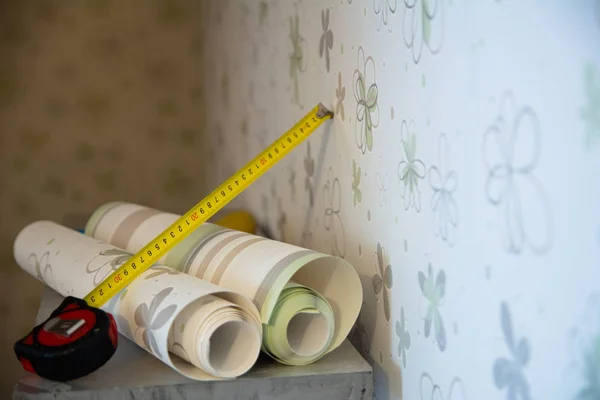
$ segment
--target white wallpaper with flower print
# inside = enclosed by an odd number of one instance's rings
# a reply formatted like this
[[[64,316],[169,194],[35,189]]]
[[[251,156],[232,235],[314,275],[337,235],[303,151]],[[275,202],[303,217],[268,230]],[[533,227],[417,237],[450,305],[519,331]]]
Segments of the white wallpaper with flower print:
[[[358,269],[363,283],[364,305],[350,339],[374,369],[376,399],[441,400],[505,399],[509,400],[600,399],[600,319],[600,263],[600,182],[596,173],[600,165],[600,2],[473,0],[344,0],[243,3],[225,0],[212,4],[203,26],[212,38],[203,49],[214,65],[205,75],[207,84],[228,73],[231,81],[217,96],[229,98],[227,111],[206,99],[210,125],[226,135],[223,145],[230,156],[214,162],[243,164],[320,101],[335,111],[335,117],[242,196],[241,202],[256,213],[267,231],[284,241],[344,257]],[[244,145],[234,146],[242,136]]]

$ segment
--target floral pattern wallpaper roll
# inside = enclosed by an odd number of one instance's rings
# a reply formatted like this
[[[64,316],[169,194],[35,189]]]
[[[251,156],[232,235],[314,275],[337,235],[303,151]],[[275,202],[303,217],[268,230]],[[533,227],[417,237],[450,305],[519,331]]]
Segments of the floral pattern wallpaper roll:
[[[600,162],[600,1],[419,0],[233,1],[206,2],[209,39],[204,46],[207,122],[211,132],[224,134],[211,155],[215,168],[214,184],[242,165],[320,101],[336,112],[334,118],[242,196],[245,204],[258,215],[265,229],[277,238],[345,258],[359,270],[365,295],[361,316],[349,338],[373,367],[377,399],[514,400],[599,398],[600,272],[600,180],[596,177]]]

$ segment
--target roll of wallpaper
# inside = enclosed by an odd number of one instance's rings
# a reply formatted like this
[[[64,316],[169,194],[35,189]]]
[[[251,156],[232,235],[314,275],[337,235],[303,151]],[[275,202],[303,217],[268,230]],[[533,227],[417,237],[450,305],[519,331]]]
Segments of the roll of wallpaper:
[[[209,223],[204,223],[158,261],[166,265],[241,294],[252,300],[260,312],[263,325],[263,351],[282,363],[296,365],[312,363],[339,346],[348,334],[358,315],[362,302],[362,287],[357,273],[353,267],[343,259]],[[181,216],[132,203],[112,202],[102,206],[93,213],[86,226],[86,234],[132,252],[136,252]]]
[[[258,310],[250,300],[239,294],[156,263],[101,308],[114,316],[120,333],[140,346],[186,377],[197,380],[209,380],[234,378],[247,372],[255,363],[260,353],[262,338],[262,327]],[[107,276],[129,259],[133,254],[50,221],[38,221],[27,226],[17,236],[14,245],[14,257],[21,268],[59,293],[64,296],[70,295],[82,298]]]

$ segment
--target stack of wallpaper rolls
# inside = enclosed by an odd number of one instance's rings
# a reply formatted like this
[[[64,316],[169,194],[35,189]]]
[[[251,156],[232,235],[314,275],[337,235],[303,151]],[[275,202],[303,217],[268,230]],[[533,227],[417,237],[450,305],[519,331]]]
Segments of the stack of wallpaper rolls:
[[[315,362],[339,346],[347,336],[358,316],[362,302],[362,289],[358,274],[352,266],[342,259],[211,223],[204,223],[122,291],[102,307],[116,318],[119,332],[183,375],[196,380],[230,379],[242,375],[252,368],[261,350],[282,364],[303,365]],[[113,202],[101,206],[90,218],[83,234],[49,221],[38,221],[24,228],[15,239],[14,258],[23,269],[61,294],[83,297],[107,276],[177,219],[178,215],[126,202]]]

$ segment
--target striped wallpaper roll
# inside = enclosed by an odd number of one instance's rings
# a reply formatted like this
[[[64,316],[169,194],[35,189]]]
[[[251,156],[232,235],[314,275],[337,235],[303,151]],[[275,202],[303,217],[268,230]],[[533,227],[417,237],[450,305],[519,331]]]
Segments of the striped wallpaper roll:
[[[252,300],[260,311],[263,324],[268,324],[281,293],[292,284],[300,285],[314,291],[326,301],[333,311],[334,319],[330,344],[324,354],[338,347],[346,337],[358,316],[362,302],[362,287],[357,273],[353,267],[343,259],[258,236],[221,227],[210,223],[204,223],[163,257],[159,262],[165,265],[208,281],[243,295]],[[122,202],[113,202],[101,206],[90,218],[85,230],[85,234],[135,253],[181,216],[135,204]],[[318,336],[323,334],[307,328],[305,332],[313,332]],[[314,339],[307,336],[304,343]]]

